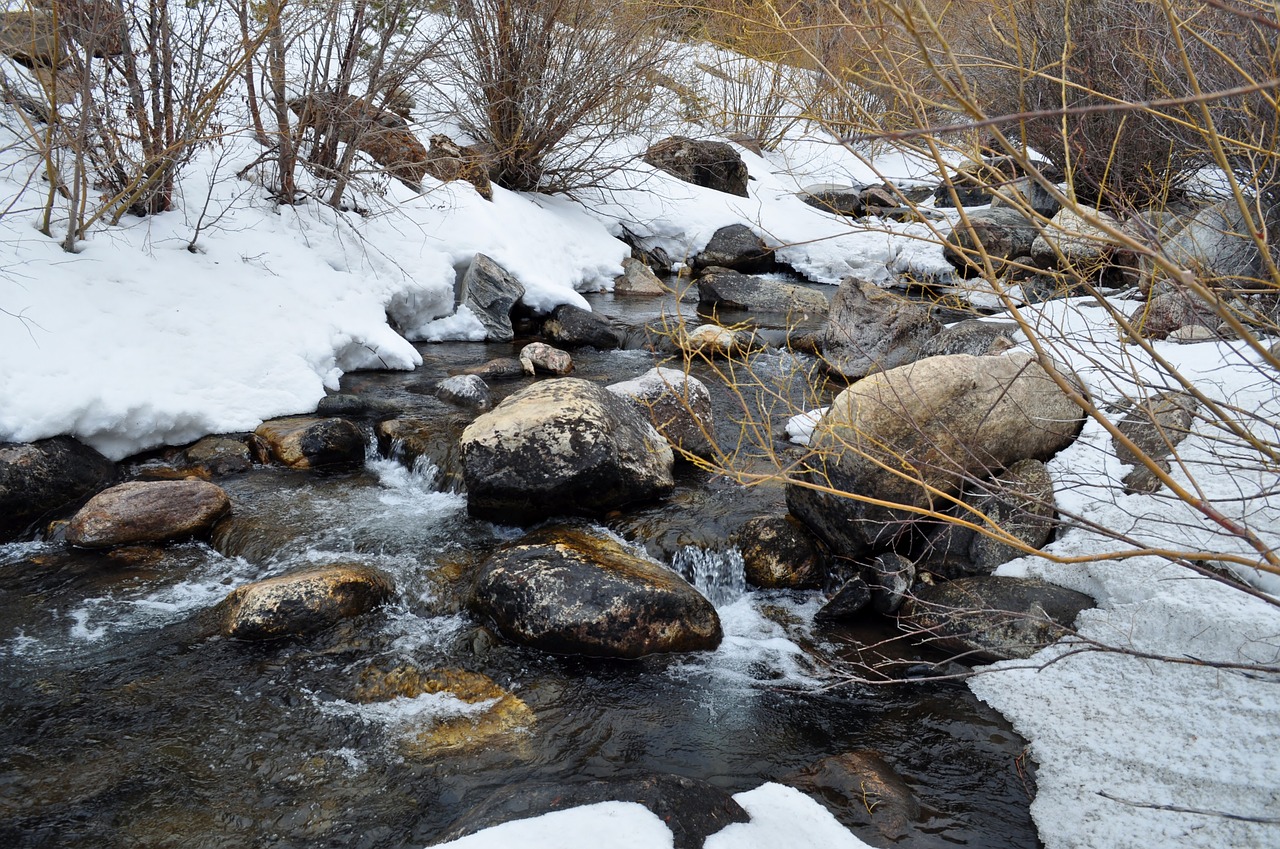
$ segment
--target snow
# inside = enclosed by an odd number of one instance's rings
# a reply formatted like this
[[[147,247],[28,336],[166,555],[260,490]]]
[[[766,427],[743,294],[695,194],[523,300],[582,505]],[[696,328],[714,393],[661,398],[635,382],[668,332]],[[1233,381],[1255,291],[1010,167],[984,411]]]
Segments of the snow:
[[[455,849],[590,849],[605,845],[614,849],[667,849],[675,844],[672,833],[656,815],[637,803],[605,802],[549,813],[538,817],[505,823],[438,846]],[[770,783],[733,797],[751,816],[750,822],[731,824],[705,840],[706,849],[871,849],[841,826],[825,808],[795,789]]]

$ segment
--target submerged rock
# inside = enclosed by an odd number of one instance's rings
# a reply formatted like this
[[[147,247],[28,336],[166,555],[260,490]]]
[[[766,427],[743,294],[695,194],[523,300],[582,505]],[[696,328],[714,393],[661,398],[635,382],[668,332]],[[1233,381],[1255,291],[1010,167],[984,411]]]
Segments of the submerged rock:
[[[1095,606],[1094,600],[1087,595],[1037,580],[992,576],[976,576],[917,588],[903,610],[901,620],[903,627],[935,647],[954,652],[967,663],[1026,658],[1065,635],[1081,611]]]
[[[93,449],[69,437],[56,437],[31,443],[0,443],[0,542],[16,539],[40,520],[103,488],[117,476],[116,465]]]
[[[216,521],[230,512],[231,502],[225,491],[214,484],[198,480],[133,482],[117,485],[94,496],[70,521],[65,540],[72,545],[85,548],[100,548],[175,540],[208,533]]]
[[[405,665],[386,672],[373,668],[362,674],[354,700],[363,703],[386,702],[396,698],[413,699],[426,695],[441,695],[451,697],[461,703],[459,712],[429,712],[426,719],[404,729],[399,748],[406,756],[421,759],[488,749],[496,746],[517,747],[524,741],[518,736],[534,727],[536,717],[524,702],[486,676],[459,669],[441,669],[425,670]]]
[[[299,416],[269,420],[260,425],[254,433],[262,454],[263,461],[272,460],[294,469],[307,469],[339,465],[352,465],[364,462],[365,438],[359,427],[347,419]]]
[[[608,390],[630,401],[671,445],[681,452],[706,457],[713,452],[714,419],[709,390],[696,378],[674,369],[656,367],[636,378],[609,385]]]
[[[721,640],[720,622],[712,604],[674,571],[638,555],[603,533],[577,527],[558,526],[539,530],[492,554],[480,570],[470,605],[476,613],[492,622],[507,638],[548,652],[634,659],[651,653],[713,650]]]
[[[900,841],[918,827],[921,819],[921,808],[915,795],[901,775],[891,766],[879,752],[872,750],[857,750],[825,758],[783,780],[823,803],[844,821],[873,825],[890,841]]]
[[[366,613],[388,600],[395,592],[390,576],[369,566],[353,565],[323,567],[285,575],[241,586],[228,595],[215,609],[223,636],[243,640],[265,640],[316,633],[342,620]]]
[[[541,381],[522,389],[470,424],[462,434],[461,443],[469,509],[473,515],[507,523],[526,523],[554,515],[601,514],[620,506],[665,495],[673,488],[673,454],[666,441],[630,403],[596,384],[571,378]]]

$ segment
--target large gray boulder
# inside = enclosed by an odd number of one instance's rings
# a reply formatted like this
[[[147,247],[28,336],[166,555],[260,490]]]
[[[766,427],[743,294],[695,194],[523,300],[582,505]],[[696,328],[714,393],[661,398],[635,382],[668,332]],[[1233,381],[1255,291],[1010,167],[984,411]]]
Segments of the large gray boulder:
[[[945,327],[936,335],[930,338],[920,348],[920,358],[943,355],[966,354],[981,356],[999,354],[1015,346],[1014,338],[1021,333],[1021,327],[1016,322],[990,321],[970,319]]]
[[[651,146],[644,155],[645,162],[688,183],[742,197],[748,197],[747,184],[749,177],[747,167],[735,149],[728,143],[696,140],[679,136],[674,136],[662,140]]]
[[[0,543],[16,539],[38,521],[107,486],[116,476],[116,465],[93,449],[69,437],[57,437],[30,443],[0,443]]]
[[[66,534],[67,542],[77,547],[102,548],[143,543],[155,543],[186,538],[208,533],[215,523],[230,512],[231,502],[226,492],[219,486],[201,480],[177,480],[173,481],[138,481],[120,484],[97,494],[71,519]]]
[[[830,307],[827,298],[820,292],[800,286],[754,277],[721,267],[713,267],[706,270],[698,280],[699,303],[704,307],[783,315],[798,319],[828,315]]]
[[[1111,215],[1091,207],[1081,206],[1077,210],[1061,209],[1030,246],[1030,254],[1041,268],[1069,268],[1085,276],[1108,263],[1118,244],[1108,230],[1121,230],[1123,224]]]
[[[464,275],[458,280],[455,289],[455,304],[467,307],[480,321],[486,330],[486,341],[511,341],[514,337],[510,316],[511,309],[524,294],[524,286],[500,265],[486,255],[477,253]]]
[[[663,437],[680,452],[705,457],[713,453],[714,419],[709,390],[697,378],[675,369],[656,367],[633,379],[612,384],[607,387],[612,392],[626,399],[644,415]]]
[[[604,657],[635,658],[654,653],[708,650],[716,648],[721,638],[720,622],[712,604],[673,570],[638,555],[603,533],[582,527],[563,526],[541,529],[492,554],[480,570],[470,604],[475,613],[491,621],[506,638],[549,652]]]
[[[366,613],[389,599],[394,594],[394,584],[387,575],[371,567],[357,564],[324,567],[272,578],[242,586],[233,591],[214,610],[222,634],[230,638],[244,640],[265,640],[310,634],[327,628],[342,620]]]
[[[944,258],[964,276],[973,276],[981,273],[986,258],[990,259],[997,272],[1003,268],[1005,261],[1027,254],[1037,236],[1037,227],[1019,211],[1012,207],[993,207],[989,209],[967,212],[965,221],[958,221],[944,243]]]
[[[1165,241],[1162,247],[1167,257],[1180,267],[1192,270],[1200,281],[1213,288],[1226,289],[1258,289],[1258,277],[1263,276],[1263,260],[1257,245],[1249,233],[1256,223],[1248,221],[1236,201],[1228,199],[1201,209],[1189,222]],[[1163,272],[1156,270],[1153,275],[1157,283],[1163,276]]]
[[[916,360],[926,340],[938,333],[941,327],[924,305],[886,291],[872,283],[851,277],[841,283],[832,301],[827,325],[822,334],[819,344],[826,368],[848,380],[858,380],[875,371],[884,371]]]
[[[469,510],[473,515],[505,523],[529,523],[554,515],[602,514],[626,504],[666,495],[673,487],[673,453],[667,442],[629,402],[592,382],[571,378],[543,380],[515,393],[470,424],[462,434],[461,444]]]
[[[1081,611],[1096,606],[1090,596],[1038,580],[993,576],[978,576],[917,587],[901,614],[900,622],[905,629],[927,641],[931,646],[953,652],[969,664],[1010,659],[1024,659],[1064,636]]]
[[[773,251],[760,236],[744,224],[733,224],[718,229],[705,247],[694,259],[692,264],[695,269],[718,267],[743,272],[764,272],[772,270],[775,266]]]
[[[944,512],[969,480],[981,479],[1022,459],[1047,459],[1074,441],[1085,416],[1030,354],[1016,350],[1003,356],[983,357],[960,355],[933,357],[864,378],[838,395],[817,425],[810,440],[811,456],[800,481],[787,486],[787,501],[790,511],[816,531],[839,556],[859,557],[879,545],[886,545],[921,519],[920,511]],[[893,506],[884,506],[858,499],[873,499]]]

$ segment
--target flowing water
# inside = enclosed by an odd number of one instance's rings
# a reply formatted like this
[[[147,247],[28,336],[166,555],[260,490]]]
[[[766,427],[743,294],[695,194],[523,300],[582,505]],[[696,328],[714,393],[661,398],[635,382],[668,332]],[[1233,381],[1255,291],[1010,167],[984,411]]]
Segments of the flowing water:
[[[521,532],[469,518],[464,496],[437,491],[437,469],[373,457],[358,471],[326,475],[265,468],[222,480],[236,511],[212,542],[112,554],[71,551],[57,543],[27,542],[0,546],[0,847],[409,847],[436,842],[469,809],[513,784],[675,773],[736,792],[781,779],[831,754],[874,748],[902,775],[922,803],[923,819],[909,846],[1029,847],[1037,844],[1018,764],[1024,746],[1001,718],[955,683],[879,689],[840,684],[831,664],[854,642],[879,636],[815,628],[820,594],[750,591],[729,536],[750,515],[783,509],[779,486],[742,487],[722,477],[685,470],[671,499],[608,518],[606,526],[693,580],[718,608],[726,635],[717,652],[618,662],[552,656],[507,644],[462,609],[468,577],[487,552]],[[377,565],[397,582],[394,603],[313,637],[268,644],[238,643],[212,636],[208,610],[237,585],[313,565],[356,561]],[[407,666],[482,673],[527,705],[529,720],[480,748],[423,751],[414,745],[419,728],[486,709],[440,693],[365,703],[358,695],[363,676]],[[423,393],[433,377],[511,350],[508,346],[447,345],[422,348],[429,362],[415,374],[351,374],[343,388],[395,401],[406,409],[435,410]],[[629,378],[653,365],[643,352],[578,355],[578,376],[609,381]],[[731,434],[733,399],[716,394],[725,434]],[[889,845],[875,828],[846,817],[865,841]],[[761,371],[782,375],[795,365],[771,353]]]

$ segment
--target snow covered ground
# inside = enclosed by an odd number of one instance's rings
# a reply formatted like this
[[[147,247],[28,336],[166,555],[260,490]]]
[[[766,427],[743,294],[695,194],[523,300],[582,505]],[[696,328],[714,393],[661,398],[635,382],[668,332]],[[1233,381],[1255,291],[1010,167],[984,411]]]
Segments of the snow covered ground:
[[[695,255],[720,226],[745,221],[781,245],[780,257],[815,280],[834,283],[851,272],[874,278],[905,269],[924,275],[947,273],[929,225],[869,222],[856,226],[802,204],[794,194],[802,184],[925,177],[923,164],[890,151],[870,163],[818,137],[797,133],[774,154],[743,154],[753,177],[748,199],[693,188],[635,161],[602,190],[570,200],[496,192],[490,204],[465,184],[432,185],[421,195],[394,184],[358,199],[372,214],[340,213],[315,202],[280,208],[255,182],[234,175],[259,153],[249,137],[233,136],[186,168],[175,212],[96,229],[73,256],[35,230],[44,190],[28,152],[10,135],[0,139],[0,441],[27,441],[69,432],[115,458],[212,433],[251,429],[265,417],[310,411],[344,371],[363,368],[412,369],[421,359],[408,340],[472,337],[475,325],[453,314],[454,273],[483,251],[520,278],[534,307],[583,302],[580,292],[610,287],[628,250],[614,238],[623,226],[680,258]],[[1161,661],[1145,655],[1234,664],[1280,665],[1280,613],[1278,607],[1155,558],[1119,559],[1105,556],[1134,544],[1247,556],[1241,539],[1169,495],[1122,495],[1116,484],[1126,471],[1106,449],[1107,434],[1093,424],[1052,466],[1063,509],[1130,535],[1123,543],[1075,530],[1049,550],[1060,557],[1095,556],[1091,563],[1065,563],[1026,557],[1003,568],[1007,574],[1034,574],[1092,594],[1100,603],[1078,623],[1081,636],[1144,656],[1052,647],[1028,663],[1003,664],[971,680],[974,691],[1012,720],[1041,766],[1034,815],[1047,847],[1280,847],[1280,763],[1272,751],[1280,733],[1280,677],[1274,673]],[[1247,450],[1209,424],[1198,423],[1173,474],[1274,549],[1280,535],[1275,466],[1247,459]],[[458,847],[671,846],[670,831],[641,807],[612,803],[507,825],[455,842]],[[1115,402],[1160,372],[1118,337],[1104,313],[1081,303],[1059,302],[1025,316],[1073,345],[1058,348],[1104,402]],[[767,785],[737,797],[754,819],[711,837],[707,848],[862,846],[817,805],[793,790]],[[1159,345],[1209,396],[1257,413],[1258,435],[1275,441],[1280,411],[1275,378],[1239,345],[1211,342],[1187,346]],[[652,138],[620,140],[620,151],[638,152]],[[1263,591],[1280,593],[1280,581],[1252,575]],[[674,120],[660,135],[689,130]]]

